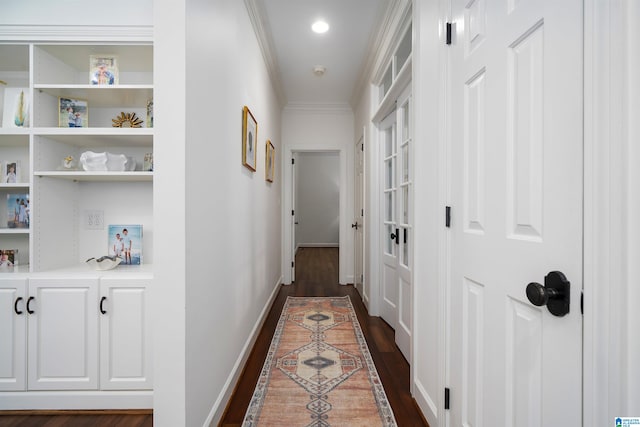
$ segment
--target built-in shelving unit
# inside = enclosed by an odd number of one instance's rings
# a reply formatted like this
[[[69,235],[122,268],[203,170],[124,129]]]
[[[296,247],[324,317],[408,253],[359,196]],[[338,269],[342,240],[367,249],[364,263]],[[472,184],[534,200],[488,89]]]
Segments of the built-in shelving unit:
[[[106,255],[108,246],[107,224],[143,224],[143,262],[148,265],[153,262],[152,235],[152,197],[153,171],[142,170],[144,156],[153,152],[153,128],[147,126],[147,103],[153,99],[153,53],[151,44],[98,44],[26,43],[21,44],[0,44],[0,80],[5,82],[3,88],[24,88],[28,107],[28,118],[23,127],[17,127],[9,120],[4,120],[0,129],[0,163],[16,160],[20,163],[19,183],[11,185],[0,184],[0,236],[12,235],[11,239],[0,239],[0,249],[19,248],[19,265],[29,265],[32,273],[65,268],[74,269],[88,258]],[[123,172],[86,172],[77,162],[84,151],[123,154],[135,160],[135,170]],[[3,230],[7,194],[29,194],[29,228],[24,230]],[[90,85],[90,55],[116,56],[118,63],[118,83],[114,85]],[[83,100],[87,105],[86,128],[60,127],[60,98]],[[144,122],[141,128],[113,128],[113,119],[124,113],[133,113]],[[89,229],[84,221],[87,210],[104,212],[104,230]],[[62,160],[68,156],[74,157],[73,168],[64,168]],[[9,109],[12,102],[3,102]]]
[[[154,129],[147,126],[147,105],[153,98],[153,48],[151,43],[129,44],[38,42],[0,42],[0,249],[17,249],[16,266],[10,269],[0,265],[0,325],[0,345],[6,357],[0,357],[0,409],[52,409],[77,409],[152,408],[152,382],[151,335],[147,288],[153,279],[153,171],[143,167],[145,157],[152,156],[154,145]],[[106,255],[109,245],[108,224],[143,226],[142,265],[118,267],[109,271],[93,271],[84,261]],[[87,151],[123,154],[136,162],[128,171],[85,171],[79,163],[80,156]],[[113,85],[95,86],[90,84],[90,55],[116,56],[118,61],[119,82]],[[60,98],[78,100],[87,105],[85,127],[67,127]],[[144,121],[141,128],[113,128],[113,120],[123,113],[133,113]],[[15,124],[15,102],[20,98],[27,107],[26,119],[20,127]],[[7,163],[16,163],[18,167],[16,183],[7,179]],[[103,221],[94,221],[97,214]]]

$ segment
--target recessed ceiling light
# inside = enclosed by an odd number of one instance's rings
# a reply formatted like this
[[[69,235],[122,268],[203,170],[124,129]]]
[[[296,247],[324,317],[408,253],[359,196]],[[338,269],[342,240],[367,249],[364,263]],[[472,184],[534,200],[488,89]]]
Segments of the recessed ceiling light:
[[[320,34],[327,32],[329,30],[329,26],[328,23],[322,20],[317,20],[319,21],[314,22],[311,27],[314,32]]]

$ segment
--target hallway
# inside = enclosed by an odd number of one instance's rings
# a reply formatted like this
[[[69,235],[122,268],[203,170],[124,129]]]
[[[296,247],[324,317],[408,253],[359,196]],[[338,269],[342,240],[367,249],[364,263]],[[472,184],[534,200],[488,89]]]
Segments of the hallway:
[[[226,427],[240,426],[254,389],[282,309],[287,296],[350,296],[375,364],[399,426],[426,426],[410,394],[410,373],[409,366],[394,343],[393,330],[378,317],[369,316],[356,289],[351,285],[343,286],[338,284],[338,248],[300,248],[296,256],[296,280],[294,284],[281,287],[247,362],[234,394],[231,399],[220,425]]]

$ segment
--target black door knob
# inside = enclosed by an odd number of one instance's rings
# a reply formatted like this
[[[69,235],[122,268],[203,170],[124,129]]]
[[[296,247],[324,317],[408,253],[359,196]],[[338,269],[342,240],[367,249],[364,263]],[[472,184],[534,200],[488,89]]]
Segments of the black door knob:
[[[556,271],[551,271],[545,278],[545,285],[534,282],[528,284],[526,288],[526,295],[528,299],[533,305],[540,306],[546,306],[551,314],[561,317],[569,313],[570,307],[570,283],[562,272]]]

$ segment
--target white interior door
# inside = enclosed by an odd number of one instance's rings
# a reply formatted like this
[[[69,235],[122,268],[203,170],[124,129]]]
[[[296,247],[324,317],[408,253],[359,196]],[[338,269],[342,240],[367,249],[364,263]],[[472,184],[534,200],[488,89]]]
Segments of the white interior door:
[[[451,204],[452,208],[448,375],[450,387],[450,425],[456,426],[581,426],[582,354],[582,320],[580,299],[582,284],[582,1],[522,0],[452,0],[452,16],[454,24],[450,58]],[[530,282],[545,284],[545,276],[552,271],[562,271],[570,282],[570,312],[560,318],[550,313],[549,308],[558,301],[553,299],[545,306],[532,305],[525,290]],[[539,289],[532,285],[532,297],[543,299]]]
[[[356,142],[354,149],[355,155],[355,168],[354,193],[355,197],[354,204],[354,210],[352,228],[354,232],[354,283],[363,298],[365,297],[363,285],[364,240],[363,235],[364,217],[363,213],[364,205],[364,136]]]
[[[397,229],[399,230],[397,263],[398,281],[398,320],[395,335],[396,344],[407,360],[411,363],[412,306],[413,291],[412,286],[412,200],[413,196],[412,177],[412,158],[411,153],[413,152],[411,90],[409,86],[397,101],[397,139],[396,143],[398,148],[397,161],[397,180],[398,184],[396,207],[398,214]]]
[[[411,118],[412,111],[410,94],[412,89],[408,87],[397,100],[397,109],[381,122],[381,129],[383,181],[382,190],[383,229],[382,234],[382,300],[381,317],[394,328],[396,344],[407,360],[411,363],[411,346],[412,302],[413,295],[412,284],[412,239],[412,220],[411,216],[412,202],[412,164],[411,153],[413,149]]]
[[[380,125],[381,139],[382,165],[382,219],[381,246],[382,250],[381,277],[381,316],[395,331],[398,321],[398,297],[399,293],[398,284],[397,260],[399,245],[399,230],[397,219],[396,201],[397,197],[397,155],[396,132],[396,115],[394,110]]]
[[[297,247],[296,238],[296,229],[297,223],[295,214],[296,206],[297,208],[296,185],[297,180],[296,173],[295,164],[297,159],[297,155],[293,152],[291,162],[291,201],[292,210],[290,219],[291,237],[291,282],[295,282],[296,275],[295,272],[295,260]]]

